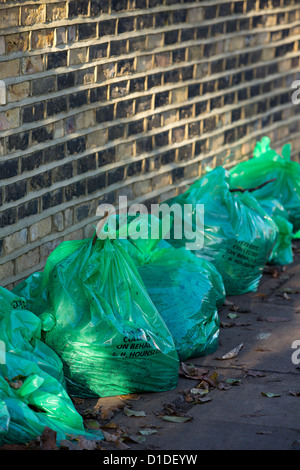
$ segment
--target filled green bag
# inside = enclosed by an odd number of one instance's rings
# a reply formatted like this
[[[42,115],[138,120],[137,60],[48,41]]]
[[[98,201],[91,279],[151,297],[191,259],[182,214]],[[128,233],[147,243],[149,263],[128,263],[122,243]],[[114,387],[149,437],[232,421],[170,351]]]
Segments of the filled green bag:
[[[77,436],[83,436],[88,439],[104,440],[101,432],[95,437],[85,430],[82,418],[75,408],[65,388],[65,383],[62,371],[62,363],[58,356],[41,339],[42,322],[34,313],[27,310],[26,300],[3,288],[0,288],[0,342],[2,354],[0,364],[0,444],[24,444],[42,434],[46,426],[56,432],[57,445],[63,439],[67,439],[70,434]]]
[[[135,240],[129,239],[121,240],[121,242],[137,265],[139,273],[155,306],[156,306],[172,335],[179,358],[182,362],[191,357],[197,357],[213,353],[219,346],[219,319],[217,307],[224,303],[225,297],[225,290],[221,276],[209,261],[197,257],[184,248],[174,248],[162,238],[151,239],[150,225],[159,222],[155,216],[139,216],[142,225],[144,221],[149,228],[147,239],[139,238]]]
[[[277,226],[278,230],[278,236],[274,247],[271,254],[269,262],[273,264],[281,265],[285,265],[289,264],[293,262],[293,258],[292,241],[294,237],[293,232],[293,226],[288,220],[288,215],[284,208],[278,200],[274,199],[265,199],[259,201],[264,210],[268,213],[273,220]]]
[[[32,298],[31,305],[42,314],[52,315],[56,324],[45,333],[45,341],[62,359],[69,392],[74,395],[86,397],[98,396],[103,397],[145,391],[164,391],[174,388],[178,382],[179,361],[172,337],[165,324],[151,300],[133,262],[117,240],[95,238],[72,242],[62,242],[49,256],[41,279],[34,279],[40,287],[35,290],[25,283],[20,289],[27,293],[40,290],[41,296],[47,298],[47,304],[41,311],[41,305]]]
[[[262,275],[264,267],[269,259],[277,238],[278,230],[276,225],[255,199],[247,192],[243,193],[230,191],[229,184],[229,173],[222,167],[217,167],[194,183],[183,193],[165,202],[171,208],[173,204],[178,204],[182,209],[184,223],[185,207],[192,207],[192,216],[196,213],[198,203],[204,206],[203,247],[193,251],[197,255],[210,261],[215,267],[222,277],[227,295],[236,295],[256,290]],[[190,240],[190,234],[187,238],[183,229],[184,236],[180,239],[174,237],[174,230],[170,231],[170,243],[176,247],[185,246]],[[192,231],[200,230],[193,217],[192,224]]]
[[[277,199],[282,205],[288,214],[289,218],[289,222],[293,225],[294,232],[300,229],[300,165],[296,161],[292,161],[290,156],[291,150],[290,144],[284,145],[282,149],[282,156],[270,147],[270,137],[263,137],[256,145],[251,159],[240,163],[230,170],[230,188],[236,188],[251,189],[258,188],[251,193],[257,200],[273,199]]]

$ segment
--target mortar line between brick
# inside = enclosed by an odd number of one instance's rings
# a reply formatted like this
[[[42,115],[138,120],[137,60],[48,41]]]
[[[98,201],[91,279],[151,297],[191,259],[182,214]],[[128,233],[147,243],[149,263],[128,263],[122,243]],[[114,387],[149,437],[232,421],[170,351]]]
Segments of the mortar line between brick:
[[[42,213],[32,217],[30,220],[30,224],[22,219],[21,223],[15,224],[15,228],[18,225],[15,231],[18,231],[31,225],[36,222],[38,222],[49,216],[73,206],[73,201],[69,201],[53,208],[47,210]],[[197,177],[193,177],[183,181],[176,185],[172,185],[152,191],[146,195],[137,197],[134,201],[141,203],[150,198],[156,198],[174,189],[176,190],[182,187],[193,183]],[[138,182],[144,181],[144,175],[143,175],[124,181],[120,184],[112,185],[100,191],[100,194],[91,199],[90,195],[81,198],[80,203],[83,203],[98,199],[99,197],[115,190],[119,190]],[[173,164],[165,165],[165,166],[159,174],[167,173],[171,170],[178,167],[177,165]],[[10,227],[2,229],[2,232],[4,237],[10,234]],[[152,172],[148,174],[150,180],[153,177],[158,176],[157,172]],[[5,256],[0,264],[1,265],[8,261],[7,256]],[[85,220],[85,225],[91,222],[89,218]],[[205,160],[207,157],[202,157],[199,161]],[[194,164],[196,159],[190,162],[190,164]],[[97,219],[93,217],[92,221]],[[180,165],[184,167],[184,164]]]
[[[38,49],[33,53],[30,51],[15,52],[8,55],[0,56],[0,63],[19,58],[29,57],[37,55],[37,56],[51,52],[69,51],[70,50],[104,44],[108,42],[117,42],[121,40],[127,40],[133,37],[143,37],[150,34],[158,34],[179,29],[191,29],[195,28],[195,24],[192,26],[187,24],[186,28],[181,27],[167,26],[163,28],[150,29],[133,32],[127,37],[123,37],[123,34],[112,36],[107,36],[100,38],[96,38],[89,40],[80,41],[64,45],[66,47],[56,47],[52,46],[44,49]],[[297,20],[287,25],[282,25],[270,26],[262,28],[255,28],[255,30],[245,30],[232,33],[224,33],[215,37],[190,40],[180,44],[171,44],[167,46],[161,46],[153,50],[135,51],[117,56],[107,57],[100,60],[112,61],[117,60],[122,60],[132,56],[135,57],[150,55],[154,53],[166,52],[166,48],[171,51],[184,47],[202,44],[209,44],[221,41],[249,35],[258,35],[262,33],[284,30],[288,28],[290,29],[299,26],[300,21]],[[274,47],[274,44],[279,44],[291,41],[291,38],[288,37],[275,43],[265,44],[264,47]],[[237,19],[233,16],[232,20]],[[208,26],[212,23],[207,22]],[[229,54],[236,51],[230,51]],[[248,50],[252,50],[249,46]],[[261,49],[261,46],[256,47]],[[201,26],[203,25],[201,21]],[[204,58],[208,60],[209,58]],[[87,64],[82,65],[87,66]]]
[[[144,92],[137,92],[121,97],[101,102],[91,103],[74,110],[58,114],[53,117],[44,119],[43,121],[38,121],[22,126],[22,132],[24,132],[54,123],[59,122],[60,120],[79,115],[86,111],[95,110],[107,106],[107,105],[135,99],[146,96],[150,96],[167,91],[175,91],[195,84],[195,78],[184,82],[177,83],[173,85],[164,85],[153,88]],[[189,104],[200,102],[223,95],[225,90],[219,90],[194,98],[188,98],[184,101],[179,103],[181,107],[184,103]],[[286,77],[286,71],[272,75],[269,79],[263,78],[249,81],[249,86],[254,86],[264,84],[267,82]],[[158,107],[149,111],[135,116],[137,120],[142,119],[144,114],[148,116],[158,114],[161,110],[157,111]],[[0,132],[0,137],[6,137],[15,134],[18,127]],[[244,83],[230,87],[232,93],[244,88]],[[179,106],[176,102],[165,106],[163,111],[174,109]],[[23,103],[23,106],[33,103],[42,102],[46,100],[42,98],[35,101],[31,98],[29,103],[26,99]],[[237,71],[242,72],[250,68],[247,67],[228,72],[233,76]],[[76,92],[93,89],[93,86],[81,87],[76,90]],[[277,94],[278,90],[266,93],[261,96],[268,97]],[[236,109],[243,106],[237,103],[230,105],[232,109]],[[300,66],[289,71],[295,74],[300,70]],[[13,103],[7,110],[20,108]],[[197,84],[205,83],[207,80],[198,79]],[[67,94],[57,94],[51,98],[56,98],[60,96],[64,96]],[[67,140],[71,139],[71,133],[70,136],[66,135],[63,137]],[[74,94],[74,88],[72,91],[68,90],[68,95]],[[13,158],[15,154],[11,153],[6,157]],[[213,77],[219,77],[218,73],[210,76]],[[106,126],[110,127],[114,124],[110,123]],[[285,59],[293,58],[294,54]],[[292,91],[287,86],[286,91]],[[218,115],[218,108],[215,110]],[[225,73],[221,76],[229,75]],[[84,128],[79,131],[84,132]],[[130,117],[131,121],[135,118]]]
[[[138,138],[142,139],[150,136],[154,136],[164,131],[171,130],[179,126],[187,125],[194,122],[200,121],[211,116],[211,112],[201,113],[197,118],[194,117],[183,119],[179,122],[168,124],[157,129],[153,129],[145,134],[136,134],[130,137],[126,137],[118,141],[119,144],[124,143],[133,142]],[[80,136],[92,134],[97,131],[107,129],[119,123],[129,123],[133,121],[132,117],[120,120],[116,120],[107,126],[105,125],[99,125],[92,128],[82,129],[75,133],[60,138],[55,140],[55,144],[64,143]],[[55,162],[51,167],[51,164],[46,164],[29,175],[42,173],[46,167],[50,168],[62,165],[67,162],[76,160],[91,153],[94,153],[105,147],[106,148],[116,145],[115,141],[107,145],[91,148],[81,153],[75,155],[69,155],[59,162]],[[227,125],[210,133],[206,133],[205,136],[210,137],[218,136],[227,130],[234,128],[238,125],[246,124],[256,120],[259,117],[263,117],[273,114],[274,108],[269,110],[254,117],[241,119],[240,121],[233,123]],[[6,156],[6,161],[30,154],[35,151],[38,151],[53,146],[52,140],[48,145],[42,143],[27,151],[13,153]],[[238,108],[241,106],[236,104],[214,110],[214,116],[218,116]],[[261,96],[255,98],[251,98],[243,101],[243,107],[261,101]],[[288,109],[294,105],[291,101],[287,104],[282,105],[275,107],[276,111]],[[169,110],[178,108],[178,104],[157,111],[158,107],[153,114],[156,115]],[[264,95],[266,97],[271,97],[278,94],[279,91],[288,93],[289,89],[284,88]],[[19,176],[11,178],[7,178],[3,184],[3,187],[8,185],[16,179],[19,179]],[[182,141],[181,144],[182,146],[197,140],[197,136],[191,139]],[[150,114],[146,112],[138,116],[137,121],[146,117]],[[180,104],[184,107],[184,103],[193,104],[190,102],[184,102]],[[180,143],[175,142],[172,146],[176,146]],[[24,178],[29,177],[24,173]],[[136,161],[136,156],[133,160]]]
[[[49,29],[62,26],[72,26],[80,24],[95,23],[112,19],[124,18],[128,18],[128,15],[135,17],[152,13],[158,13],[185,10],[199,9],[203,6],[219,5],[221,0],[214,0],[216,1],[205,2],[205,1],[200,4],[191,3],[187,4],[159,6],[151,8],[134,10],[128,10],[121,12],[104,13],[94,18],[88,17],[88,15],[75,17],[71,19],[65,18],[57,21],[47,22],[29,25],[22,25],[5,28],[0,29],[0,35],[15,34],[21,32],[27,32],[30,27],[32,30]],[[271,9],[267,9],[234,14],[222,17],[199,21],[192,23],[196,25],[216,24],[220,22],[238,19],[250,18],[263,15],[274,15],[280,13],[284,13],[296,10],[297,12],[297,5],[278,7]],[[0,6],[0,11],[8,8]],[[234,2],[238,2],[240,0],[231,0]],[[224,0],[224,4],[228,3],[228,1]],[[19,5],[22,9],[23,4]]]

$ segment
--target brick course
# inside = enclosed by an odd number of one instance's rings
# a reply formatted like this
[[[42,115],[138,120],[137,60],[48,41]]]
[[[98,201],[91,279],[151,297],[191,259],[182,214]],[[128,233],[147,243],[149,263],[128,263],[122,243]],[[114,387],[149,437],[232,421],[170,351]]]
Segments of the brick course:
[[[96,206],[103,202],[116,203],[120,194],[128,195],[129,201],[144,202],[163,201],[204,173],[206,166],[231,165],[250,156],[257,139],[268,134],[277,148],[291,141],[294,159],[298,159],[300,107],[291,103],[291,83],[299,78],[300,6],[298,0],[125,0],[7,1],[0,4],[0,78],[6,86],[6,103],[0,106],[0,248],[0,284],[10,286],[37,269],[42,269],[47,256],[61,241],[89,235],[96,220]]]

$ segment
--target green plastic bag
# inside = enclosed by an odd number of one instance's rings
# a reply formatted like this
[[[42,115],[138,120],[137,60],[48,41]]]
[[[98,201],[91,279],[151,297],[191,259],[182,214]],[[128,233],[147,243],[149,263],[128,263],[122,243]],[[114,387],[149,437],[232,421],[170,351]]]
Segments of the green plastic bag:
[[[94,436],[85,430],[82,418],[75,408],[66,390],[61,361],[55,353],[41,339],[41,320],[34,314],[26,309],[27,305],[26,300],[7,290],[0,287],[0,338],[1,342],[0,379],[0,444],[24,444],[42,434],[46,426],[57,433],[57,445],[63,439],[67,439],[70,434],[79,436],[83,436],[87,439],[103,440],[102,432]]]
[[[147,292],[134,263],[117,240],[93,238],[80,241],[70,242],[63,242],[49,255],[40,284],[41,295],[47,297],[47,304],[42,313],[52,314],[55,320],[55,326],[45,333],[45,341],[62,359],[69,392],[74,395],[86,397],[115,395],[147,391],[164,391],[174,388],[178,382],[179,361],[172,337]],[[40,309],[39,305],[32,300],[33,308]],[[29,293],[28,284],[23,286]]]
[[[278,230],[278,236],[274,247],[271,254],[269,262],[273,264],[281,265],[285,265],[289,264],[293,262],[293,258],[292,241],[294,237],[293,232],[293,226],[288,220],[288,215],[284,208],[278,200],[274,199],[266,199],[259,201],[264,210],[268,213],[273,220],[277,226]]]
[[[219,346],[219,319],[217,307],[224,303],[225,297],[225,290],[221,276],[209,261],[199,258],[184,248],[174,248],[164,240],[160,238],[154,239],[150,238],[151,233],[150,224],[159,223],[157,218],[153,216],[139,216],[140,222],[145,221],[149,228],[147,239],[139,238],[135,240],[129,239],[120,241],[137,265],[139,273],[155,306],[156,306],[172,335],[179,358],[182,362],[191,357],[197,357],[213,353]]]
[[[217,167],[192,185],[182,194],[165,202],[171,207],[175,203],[180,205],[184,209],[185,204],[191,204],[193,215],[196,211],[198,204],[204,204],[204,241],[201,249],[195,251],[200,257],[211,261],[222,277],[227,295],[237,295],[252,291],[256,291],[265,265],[268,261],[276,241],[278,230],[276,225],[259,204],[249,193],[231,192],[229,186],[229,174],[221,167]],[[175,230],[171,230],[170,243],[176,247],[184,246],[187,242],[186,238],[177,239],[173,236]],[[193,220],[193,232],[195,232],[195,221]]]
[[[272,199],[277,199],[288,213],[289,221],[293,226],[294,232],[300,229],[300,164],[290,159],[291,148],[290,144],[284,145],[282,149],[282,156],[270,147],[270,137],[264,137],[257,143],[253,153],[253,158],[247,161],[241,163],[230,169],[230,188],[237,188],[250,189],[259,188],[250,193],[259,200]]]

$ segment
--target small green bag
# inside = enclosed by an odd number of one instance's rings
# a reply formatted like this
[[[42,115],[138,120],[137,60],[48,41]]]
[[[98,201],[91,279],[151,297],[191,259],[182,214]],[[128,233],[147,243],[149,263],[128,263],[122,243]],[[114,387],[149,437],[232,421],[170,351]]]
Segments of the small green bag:
[[[174,204],[179,204],[184,215],[185,205],[192,205],[192,215],[195,215],[198,204],[204,204],[204,227],[203,231],[204,239],[203,247],[193,252],[211,262],[222,276],[227,295],[236,295],[256,290],[262,275],[265,264],[268,262],[277,238],[278,230],[276,225],[259,204],[256,199],[248,193],[232,192],[229,187],[229,173],[222,167],[217,167],[206,175],[195,182],[183,193],[165,202],[170,208]],[[183,236],[180,240],[174,237],[175,230],[171,230],[170,244],[176,247],[185,246],[190,240]],[[193,232],[197,229],[194,218],[192,222]]]
[[[166,241],[159,238],[155,240],[150,238],[151,233],[150,226],[159,220],[154,216],[140,216],[141,224],[145,221],[149,228],[147,241],[140,238],[135,240],[129,239],[120,241],[135,262],[142,279],[152,300],[172,334],[179,358],[182,362],[191,357],[197,357],[213,353],[219,346],[219,318],[217,308],[225,301],[225,290],[221,276],[209,261],[199,258],[184,248],[174,248]]]
[[[263,137],[256,145],[251,159],[240,163],[230,170],[230,188],[236,188],[251,189],[258,188],[251,193],[257,200],[273,199],[277,199],[282,205],[288,214],[290,223],[292,223],[294,232],[300,229],[300,165],[296,161],[292,161],[290,156],[291,152],[291,148],[290,144],[283,145],[282,156],[270,147],[270,137]]]

